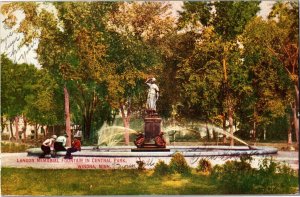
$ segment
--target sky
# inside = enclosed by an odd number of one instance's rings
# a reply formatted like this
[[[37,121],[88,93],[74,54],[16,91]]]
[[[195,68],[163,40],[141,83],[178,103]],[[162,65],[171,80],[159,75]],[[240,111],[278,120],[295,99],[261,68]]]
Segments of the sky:
[[[23,34],[13,32],[17,27],[17,26],[12,29],[6,28],[3,22],[4,16],[0,14],[0,22],[1,20],[0,27],[0,53],[6,53],[10,59],[17,63],[21,63],[34,64],[37,68],[41,67],[37,59],[37,55],[35,51],[38,46],[38,40],[34,40],[29,46],[19,46],[20,42],[23,38]],[[260,3],[261,10],[258,15],[266,18],[271,9],[271,8],[275,1],[262,1],[261,5]],[[183,4],[183,1],[170,1],[173,7],[172,12],[173,15],[176,16],[179,9],[180,11]],[[17,25],[24,17],[24,13],[23,15],[21,11],[16,13],[18,20]],[[49,6],[48,10],[53,10]]]

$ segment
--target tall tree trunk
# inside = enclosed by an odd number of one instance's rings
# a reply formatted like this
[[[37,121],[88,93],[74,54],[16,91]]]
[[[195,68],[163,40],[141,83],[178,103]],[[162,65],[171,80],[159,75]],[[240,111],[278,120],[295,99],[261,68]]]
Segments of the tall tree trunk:
[[[228,112],[228,116],[229,124],[230,134],[233,135],[233,110],[232,103],[231,105],[229,98],[230,100],[228,93],[228,81],[227,70],[227,66],[226,62],[228,50],[227,43],[225,43],[224,46],[224,52],[222,61],[223,65],[224,81],[225,87],[225,102],[227,102]],[[230,137],[230,146],[234,146],[234,141],[232,137]]]
[[[6,120],[5,122],[3,116],[1,116],[1,133],[3,133],[6,126]]]
[[[232,107],[229,107],[228,113],[229,125],[230,133],[232,137],[233,135],[233,112]],[[230,142],[230,146],[234,146],[234,140],[231,136]]]
[[[256,122],[254,119],[253,124],[252,135],[252,139],[255,143],[256,139]]]
[[[289,127],[288,132],[288,144],[292,144],[292,136],[291,127]]]
[[[9,125],[11,136],[10,140],[14,141],[16,138],[14,137],[13,130],[13,124],[12,126],[13,122],[13,118],[12,118],[8,121],[10,121]]]
[[[125,145],[129,145],[129,132],[128,130],[130,126],[130,114],[131,116],[130,106],[127,108],[126,113],[125,115],[125,106],[121,104],[120,107],[120,108],[123,122],[125,129],[126,127],[124,135],[125,141]]]
[[[44,137],[48,134],[49,128],[49,126],[47,125],[44,133]]]
[[[70,118],[69,101],[69,95],[68,91],[66,87],[66,85],[64,86],[64,90],[65,106],[65,119],[66,129],[66,133],[68,136],[66,144],[66,146],[71,146],[71,135],[70,122]]]
[[[205,122],[206,126],[207,138],[208,141],[210,141],[210,135],[208,126],[207,121]]]
[[[38,126],[36,122],[34,126],[35,138],[37,142],[38,140]]]
[[[124,118],[126,119],[123,119],[124,127],[126,128],[125,131],[124,135],[125,137],[125,145],[129,145],[129,140],[130,142],[129,137],[129,131],[128,130],[130,126],[130,123],[128,118]]]
[[[288,136],[288,145],[291,145],[292,143],[292,131],[293,123],[293,119],[289,113],[288,117],[289,121]]]
[[[84,121],[83,125],[84,135],[84,139],[88,141],[91,140],[91,132],[92,122],[92,118],[90,113],[86,113],[88,114],[84,115],[83,119]]]
[[[91,102],[86,102],[85,105],[83,115],[84,113],[83,118],[84,121],[83,125],[84,135],[84,139],[90,141],[92,136],[92,123],[94,112],[95,109],[97,104],[97,99],[96,101],[95,96]]]
[[[223,132],[227,132],[226,129],[226,121],[227,117],[226,119],[226,113],[223,113],[222,119],[223,125]],[[224,133],[223,136],[223,143],[225,144],[227,142],[226,137],[227,137]]]
[[[293,118],[294,126],[296,137],[297,145],[299,142],[299,112],[300,114],[299,109],[299,89],[297,85],[298,85],[298,84],[294,86],[295,88],[296,95],[295,96],[296,101],[295,101],[293,106],[292,108],[293,114]]]
[[[15,130],[16,141],[19,141],[19,127],[18,129],[19,124],[18,126],[19,120],[18,116],[16,116],[15,119],[15,126],[16,132]]]
[[[293,121],[296,137],[296,142],[299,143],[299,117],[297,117],[297,109],[295,104],[292,109],[293,113]]]
[[[25,116],[23,114],[24,128],[22,129],[23,133],[25,142],[26,140],[26,136],[27,124],[27,120]]]

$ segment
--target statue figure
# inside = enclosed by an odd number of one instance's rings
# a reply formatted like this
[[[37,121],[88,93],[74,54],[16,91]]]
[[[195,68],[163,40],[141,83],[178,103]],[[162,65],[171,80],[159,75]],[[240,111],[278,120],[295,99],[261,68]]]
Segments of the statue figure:
[[[156,101],[158,100],[159,94],[159,89],[157,85],[155,83],[156,79],[154,78],[150,78],[149,80],[148,78],[146,82],[145,82],[149,87],[147,101],[147,109],[149,110],[156,111]]]

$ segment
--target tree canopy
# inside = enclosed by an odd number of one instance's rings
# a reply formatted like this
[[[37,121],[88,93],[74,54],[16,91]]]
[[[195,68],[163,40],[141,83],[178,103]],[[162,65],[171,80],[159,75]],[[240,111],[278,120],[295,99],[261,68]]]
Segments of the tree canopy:
[[[116,114],[121,114],[125,127],[130,127],[131,114],[142,116],[146,98],[144,81],[150,77],[155,77],[159,83],[161,96],[158,105],[158,112],[165,118],[170,118],[174,109],[181,119],[214,123],[225,128],[227,123],[231,133],[235,123],[247,135],[252,131],[259,132],[271,127],[278,120],[282,120],[289,116],[293,117],[293,121],[284,124],[294,125],[297,141],[299,128],[297,113],[299,109],[299,86],[298,45],[299,33],[298,2],[275,2],[267,20],[256,15],[260,9],[258,1],[213,1],[209,2],[185,2],[176,19],[172,13],[172,5],[168,2],[17,2],[3,4],[0,11],[6,18],[5,22],[8,27],[16,27],[15,10],[22,10],[25,16],[16,31],[24,34],[23,45],[28,45],[35,39],[39,40],[37,55],[42,68],[38,69],[31,65],[14,63],[5,56],[1,56],[2,70],[1,96],[2,104],[1,115],[10,118],[23,114],[32,122],[44,125],[64,124],[64,89],[68,91],[70,98],[71,116],[72,122],[81,125],[87,141],[95,138],[97,129],[106,121],[111,122]]]

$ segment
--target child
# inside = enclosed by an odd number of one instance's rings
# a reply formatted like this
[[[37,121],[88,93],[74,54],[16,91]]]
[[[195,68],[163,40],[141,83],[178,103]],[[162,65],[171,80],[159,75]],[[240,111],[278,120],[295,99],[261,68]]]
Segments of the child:
[[[72,157],[71,153],[74,152],[81,151],[81,143],[80,141],[76,136],[74,140],[72,143],[72,147],[67,149],[67,152],[64,158],[67,159],[72,159]]]
[[[45,155],[49,155],[51,152],[51,148],[52,150],[55,141],[57,137],[56,135],[52,135],[51,138],[47,139],[42,143],[41,148],[43,152],[43,154],[39,157],[41,158],[45,158]]]

